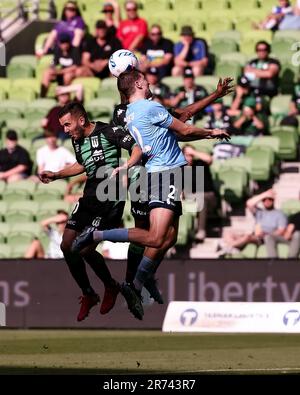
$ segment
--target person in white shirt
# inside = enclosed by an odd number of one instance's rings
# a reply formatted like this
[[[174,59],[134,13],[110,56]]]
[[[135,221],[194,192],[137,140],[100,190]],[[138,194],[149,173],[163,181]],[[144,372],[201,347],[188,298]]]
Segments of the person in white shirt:
[[[41,222],[41,226],[43,230],[47,235],[49,239],[48,247],[46,253],[41,242],[38,238],[35,238],[28,247],[25,253],[24,257],[28,259],[41,259],[45,258],[52,259],[62,259],[63,255],[60,246],[62,240],[62,236],[68,219],[68,213],[63,210],[58,210],[56,215],[52,217],[46,219]]]
[[[49,171],[56,172],[68,165],[74,164],[77,161],[72,153],[64,147],[58,146],[57,142],[57,138],[55,134],[51,132],[45,131],[45,137],[46,145],[41,147],[37,150],[36,159],[38,167],[38,175],[44,171]]]

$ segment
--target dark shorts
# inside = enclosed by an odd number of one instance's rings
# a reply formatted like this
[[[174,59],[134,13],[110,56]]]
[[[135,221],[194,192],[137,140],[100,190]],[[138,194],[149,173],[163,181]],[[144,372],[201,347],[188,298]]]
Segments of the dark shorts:
[[[88,197],[82,197],[76,204],[69,218],[67,223],[66,228],[74,230],[78,232],[82,232],[86,227],[94,227],[95,229],[102,230],[111,229],[120,227],[122,220],[123,212],[125,203],[124,201],[116,202],[99,202],[98,198]]]
[[[149,211],[155,208],[163,208],[171,210],[175,213],[176,216],[182,216],[182,205],[180,196],[182,191],[182,168],[177,168],[175,169],[158,172],[148,174],[148,200]]]

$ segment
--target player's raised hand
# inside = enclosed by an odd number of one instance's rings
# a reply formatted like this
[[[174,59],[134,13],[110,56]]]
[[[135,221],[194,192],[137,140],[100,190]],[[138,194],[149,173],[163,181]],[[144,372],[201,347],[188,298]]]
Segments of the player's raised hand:
[[[55,174],[54,172],[49,171],[45,171],[43,172],[38,175],[40,180],[42,181],[40,182],[46,183],[44,184],[50,183],[50,182],[55,180],[56,179]]]
[[[229,141],[231,138],[229,134],[224,130],[220,129],[212,129],[211,134],[211,138],[223,139],[227,141]]]
[[[234,91],[234,85],[230,85],[233,80],[233,78],[227,77],[222,80],[222,78],[220,78],[218,83],[216,91],[218,94],[218,96],[219,98],[224,96]]]

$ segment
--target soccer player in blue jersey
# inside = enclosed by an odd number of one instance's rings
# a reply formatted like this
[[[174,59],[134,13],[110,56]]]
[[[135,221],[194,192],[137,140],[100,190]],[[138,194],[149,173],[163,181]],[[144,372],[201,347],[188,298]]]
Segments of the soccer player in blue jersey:
[[[177,238],[179,218],[182,212],[180,197],[181,171],[186,162],[178,143],[177,137],[188,141],[206,138],[230,139],[230,137],[226,132],[216,129],[204,129],[198,128],[193,125],[188,125],[173,117],[163,106],[156,102],[147,100],[152,95],[147,81],[143,73],[137,70],[120,74],[118,81],[118,90],[129,100],[126,115],[128,129],[137,142],[147,159],[146,167],[148,174],[149,189],[148,202],[150,213],[150,226],[149,230],[139,228],[125,229],[115,229],[104,231],[86,231],[79,236],[73,244],[73,251],[80,251],[92,243],[104,240],[117,241],[129,241],[146,246],[143,258],[139,265],[133,284],[123,284],[122,291],[130,310],[136,318],[142,319],[143,315],[140,292],[145,282],[155,273],[165,251],[175,244]]]

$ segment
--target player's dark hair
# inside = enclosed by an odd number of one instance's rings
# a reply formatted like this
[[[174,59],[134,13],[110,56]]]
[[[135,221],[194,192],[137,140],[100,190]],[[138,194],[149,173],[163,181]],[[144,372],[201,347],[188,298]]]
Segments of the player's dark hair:
[[[59,111],[58,118],[62,118],[64,116],[69,113],[73,116],[74,115],[78,117],[79,118],[80,116],[84,117],[85,121],[85,126],[88,122],[88,116],[82,104],[77,101],[72,101],[62,107],[63,108]]]
[[[255,46],[255,51],[257,51],[258,46],[261,45],[265,45],[267,48],[268,53],[270,53],[271,49],[271,47],[269,43],[263,40],[259,41],[258,41]]]
[[[118,78],[117,81],[118,90],[119,90],[121,97],[124,100],[129,99],[131,95],[135,92],[135,83],[140,77],[140,76],[144,74],[140,71],[135,69],[130,71],[121,73]]]

